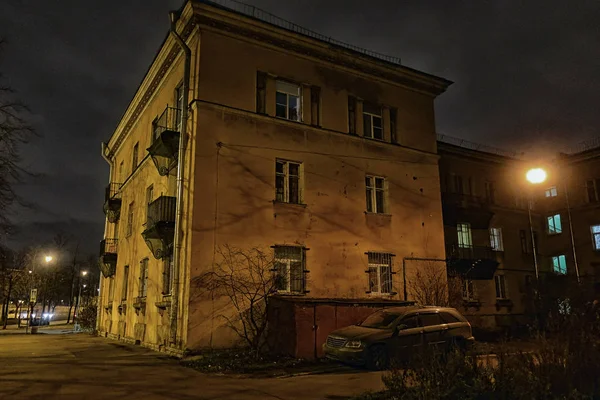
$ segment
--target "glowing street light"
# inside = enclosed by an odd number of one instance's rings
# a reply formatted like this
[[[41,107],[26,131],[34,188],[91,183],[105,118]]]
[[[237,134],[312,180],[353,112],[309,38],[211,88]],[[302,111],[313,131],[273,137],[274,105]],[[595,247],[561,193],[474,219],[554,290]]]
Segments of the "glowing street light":
[[[529,170],[526,174],[526,178],[530,183],[535,184],[543,183],[546,179],[547,178],[547,174],[545,170],[541,168],[534,168]]]
[[[89,271],[82,271],[82,276],[86,276],[88,272]]]

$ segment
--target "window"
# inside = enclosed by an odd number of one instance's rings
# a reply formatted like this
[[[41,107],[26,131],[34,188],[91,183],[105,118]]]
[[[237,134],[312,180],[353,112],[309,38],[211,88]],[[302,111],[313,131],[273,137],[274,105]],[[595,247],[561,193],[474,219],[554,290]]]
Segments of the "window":
[[[154,198],[153,189],[153,185],[151,185],[147,187],[146,192],[146,206],[150,204],[153,200]],[[146,214],[148,211],[148,207],[146,207]],[[146,219],[148,216],[149,215],[146,215]]]
[[[528,250],[528,246],[526,232],[525,230],[520,230],[519,233],[520,240],[522,253],[525,254],[529,252]]]
[[[591,225],[592,242],[594,250],[600,250],[600,225],[593,225],[592,227]]]
[[[507,298],[506,291],[506,283],[505,276],[503,275],[497,275],[496,274],[495,279],[496,299],[505,299]]]
[[[184,106],[184,96],[183,83],[176,87],[175,92],[175,98],[176,118],[176,126],[179,132],[181,132],[182,117],[182,113]]]
[[[301,164],[282,160],[276,160],[276,201],[294,204],[301,204]]]
[[[458,243],[458,247],[463,248],[472,248],[472,241],[471,228],[469,223],[458,223],[457,226]]]
[[[416,315],[412,315],[404,318],[399,322],[399,326],[402,325],[404,326],[403,329],[411,329],[420,327],[419,324],[418,318]]]
[[[157,117],[153,120],[152,125],[152,139],[153,143],[158,139],[161,133],[162,127],[159,126],[158,117]]]
[[[595,179],[597,180],[588,180],[586,181],[586,185],[587,201],[590,203],[598,202],[599,198],[598,193],[598,186],[600,186],[600,179]]]
[[[369,288],[369,292],[375,294],[392,294],[392,255],[388,253],[374,253],[368,252],[368,268]]]
[[[265,72],[257,71],[256,83],[257,87],[256,92],[256,112],[260,114],[266,114],[266,95],[267,75]]]
[[[398,143],[397,128],[397,109],[395,108],[390,108],[389,112],[390,118],[390,138],[392,143]]]
[[[485,181],[485,189],[486,201],[490,204],[495,204],[495,186],[494,182],[489,181]]]
[[[114,300],[114,277],[109,277],[109,295],[108,301],[111,302]]]
[[[348,133],[351,134],[356,134],[356,98],[349,95],[348,100]]]
[[[545,190],[545,197],[556,197],[557,195],[557,190],[556,186],[553,186]]]
[[[148,282],[148,263],[149,261],[147,257],[140,262],[140,274],[139,297],[145,298],[147,296]]]
[[[312,86],[310,91],[311,95],[311,124],[314,126],[320,126],[321,124],[320,118],[321,98],[321,92],[320,87],[316,86]]]
[[[123,183],[125,178],[124,173],[124,163],[122,160],[119,165],[119,182],[122,183]]]
[[[118,220],[113,224],[114,228],[114,233],[113,237],[117,239],[119,238],[119,220]]]
[[[564,275],[567,271],[566,256],[564,255],[557,255],[559,256],[554,256],[551,258],[552,260],[553,271],[558,274]]]
[[[462,282],[462,298],[467,301],[476,299],[473,280],[468,279],[464,279]]]
[[[386,185],[385,178],[381,177],[371,176],[366,176],[365,180],[366,186],[366,198],[367,212],[374,213],[378,213],[382,214],[387,212],[386,201]]]
[[[129,266],[127,265],[124,266],[123,281],[122,295],[121,297],[122,301],[126,301],[128,296],[128,284]]]
[[[443,323],[449,324],[450,323],[451,323],[461,322],[458,318],[448,312],[440,312],[439,314],[443,321]]]
[[[423,327],[432,326],[443,324],[443,322],[440,317],[438,313],[430,313],[428,314],[419,314],[419,318]]]
[[[126,237],[130,236],[132,233],[133,229],[134,209],[134,202],[131,202],[129,205],[127,217]]]
[[[172,284],[173,278],[172,273],[173,275],[173,253],[163,261],[163,281],[162,294],[167,295],[171,294]]]
[[[557,234],[562,233],[561,217],[559,213],[555,215],[547,217],[547,230],[548,234]]]
[[[460,194],[464,194],[464,189],[462,176],[458,175],[455,175],[454,178],[454,186],[456,190],[456,193]]]
[[[503,247],[502,234],[501,228],[490,228],[490,242],[491,248],[495,251],[503,251]]]
[[[364,137],[381,140],[383,140],[383,129],[381,107],[364,103],[363,110],[363,123],[364,131],[363,133]]]
[[[473,195],[474,193],[472,177],[468,177],[467,184],[467,192],[469,195]]]
[[[300,121],[301,111],[301,90],[300,86],[282,81],[276,81],[276,116],[282,118],[294,121]]]
[[[131,172],[133,173],[137,167],[138,165],[138,151],[139,143],[136,143],[133,148],[132,155],[132,167]]]
[[[299,293],[304,293],[305,289],[304,275],[305,271],[305,249],[297,246],[276,246],[274,250],[275,256],[274,265],[278,280],[277,285],[278,290],[282,292]]]

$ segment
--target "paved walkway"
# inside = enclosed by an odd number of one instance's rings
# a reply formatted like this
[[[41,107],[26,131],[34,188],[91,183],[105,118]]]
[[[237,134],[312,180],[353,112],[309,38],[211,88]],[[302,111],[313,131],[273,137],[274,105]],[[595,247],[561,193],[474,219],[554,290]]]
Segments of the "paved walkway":
[[[246,400],[253,399],[301,399],[341,399],[370,390],[382,389],[381,373],[350,370],[342,373],[302,376],[287,378],[251,379],[208,375],[180,366],[178,361],[143,348],[84,334],[65,335],[10,335],[0,336],[0,399],[98,399],[117,398],[140,399],[226,399]]]

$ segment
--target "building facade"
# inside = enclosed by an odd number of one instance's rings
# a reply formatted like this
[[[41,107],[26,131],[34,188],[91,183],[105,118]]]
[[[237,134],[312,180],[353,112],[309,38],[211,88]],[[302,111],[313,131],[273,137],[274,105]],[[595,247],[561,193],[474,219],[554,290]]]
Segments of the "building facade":
[[[273,273],[285,277],[277,295],[286,299],[329,299],[362,302],[392,302],[414,298],[414,279],[420,259],[443,261],[446,257],[433,100],[447,89],[449,81],[402,66],[399,61],[322,37],[259,10],[232,9],[201,1],[188,1],[174,20],[174,29],[190,50],[188,58],[174,34],[168,35],[110,140],[103,147],[103,155],[111,167],[105,202],[106,228],[100,251],[102,272],[98,329],[101,334],[172,351],[232,345],[236,339],[223,317],[235,312],[226,299],[202,295],[194,283],[218,261],[219,249],[229,245],[241,250],[260,248],[272,253],[279,266]],[[189,63],[189,84],[185,72],[186,59]]]

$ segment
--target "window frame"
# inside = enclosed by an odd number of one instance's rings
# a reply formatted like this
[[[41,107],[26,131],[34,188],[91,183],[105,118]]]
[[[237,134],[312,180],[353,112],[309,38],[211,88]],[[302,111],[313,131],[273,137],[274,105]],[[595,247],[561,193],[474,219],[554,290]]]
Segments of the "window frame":
[[[490,246],[492,250],[500,252],[504,251],[503,245],[502,228],[495,227],[491,227],[489,228],[490,240]]]
[[[496,299],[499,300],[505,300],[509,298],[507,288],[506,279],[505,275],[495,275],[494,278],[495,289]]]
[[[302,162],[280,159],[276,159],[275,164],[275,202],[282,203],[302,205],[303,204],[304,178],[303,164]],[[297,181],[297,201],[291,201],[290,193],[292,192],[291,188],[292,178],[293,176]],[[297,175],[292,175],[290,172],[290,165],[294,165],[298,167]],[[281,176],[283,183],[283,193],[280,195],[279,179]],[[278,172],[277,170],[278,164],[283,165],[283,172]]]
[[[548,198],[557,197],[558,194],[556,186],[551,186],[545,190],[545,197]]]
[[[462,293],[461,293],[463,301],[472,301],[477,300],[477,297],[474,283],[472,279],[463,279],[462,282],[461,288]]]
[[[108,300],[109,304],[110,303],[114,301],[115,285],[115,281],[114,276],[110,276],[109,278],[108,276],[109,281]]]
[[[131,172],[133,175],[133,173],[137,168],[139,164],[139,142],[136,142],[132,150],[132,168]]]
[[[307,273],[306,266],[306,248],[302,246],[295,246],[277,245],[272,247],[274,248],[273,256],[273,271],[276,275],[277,280],[276,284],[278,293],[287,294],[306,294],[306,279],[305,274]],[[300,276],[300,288],[295,287],[292,283],[292,264],[299,262],[300,264],[300,271],[296,271]],[[284,281],[280,278],[282,276],[281,265],[285,266],[285,288],[283,288],[279,285]],[[299,258],[292,258],[291,256],[295,252],[299,252]]]
[[[124,267],[123,274],[123,283],[121,297],[121,301],[127,301],[128,297],[128,293],[129,275],[129,265],[125,265]]]
[[[363,119],[363,137],[375,140],[385,141],[384,127],[383,120],[383,108],[379,105],[371,104],[367,103],[363,103],[363,113],[362,111]],[[379,129],[381,133],[381,138],[375,137],[375,129],[374,120],[375,118],[379,119],[379,127],[376,129]],[[369,111],[365,111],[366,106],[367,107],[379,108],[379,114]],[[369,121],[370,130],[366,133],[366,121]]]
[[[393,268],[393,254],[385,252],[367,252],[367,267],[368,289],[368,293],[372,295],[383,296],[390,296],[395,294],[393,287],[394,282],[393,277],[394,273]],[[377,281],[374,286],[372,278],[374,275]],[[387,282],[384,275],[388,276]],[[378,290],[373,290],[375,288]]]
[[[276,91],[275,96],[275,117],[296,122],[302,122],[302,104],[303,100],[302,91],[302,86],[294,82],[283,80],[278,78],[275,83],[275,87]],[[298,106],[297,113],[297,119],[290,118],[290,96],[297,97]],[[285,95],[286,102],[285,105],[285,116],[278,115],[277,109],[278,109],[277,105],[284,105],[278,102],[277,97],[278,94]],[[293,93],[290,91],[286,91],[285,85],[293,86],[298,89],[297,93]],[[281,86],[277,85],[281,83]]]
[[[597,225],[592,225],[590,226],[590,230],[592,238],[592,245],[594,250],[596,251],[600,251],[600,224],[595,224]],[[598,228],[597,232],[594,232],[594,228]]]
[[[558,254],[560,255],[553,256],[551,257],[552,267],[552,271],[557,274],[560,275],[566,275],[568,270],[567,265],[566,255],[562,254]]]
[[[125,237],[130,237],[133,233],[134,212],[135,202],[132,201],[129,205],[128,209],[127,218],[126,233]]]
[[[547,234],[551,235],[555,235],[560,234],[563,232],[562,227],[562,220],[561,215],[562,214],[559,213],[552,215],[546,217],[546,230]]]
[[[456,227],[457,233],[457,246],[460,248],[466,248],[471,249],[473,248],[472,231],[470,223],[466,222],[458,222]],[[464,240],[466,238],[468,239],[468,243],[465,243]],[[464,235],[468,233],[468,237]],[[466,227],[466,230],[462,229]]]
[[[374,214],[389,214],[388,199],[388,185],[387,180],[384,176],[366,175],[365,178],[366,212]],[[382,198],[381,211],[378,203],[378,194],[381,194]],[[381,180],[382,185],[378,188],[377,186],[378,180]]]
[[[598,184],[598,179],[586,179],[585,182],[586,197],[587,203],[596,203],[599,201]],[[589,196],[593,194],[593,197]]]

